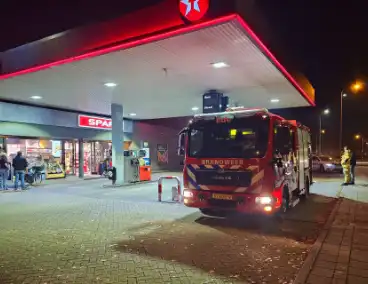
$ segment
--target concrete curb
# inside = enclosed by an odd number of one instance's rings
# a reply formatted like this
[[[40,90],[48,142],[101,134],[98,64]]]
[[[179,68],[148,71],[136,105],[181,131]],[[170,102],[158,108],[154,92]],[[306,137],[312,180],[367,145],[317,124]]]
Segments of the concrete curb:
[[[119,184],[111,185],[113,184],[106,185],[108,184],[101,186],[104,188],[116,188],[127,187],[131,187],[135,186],[140,185],[150,184],[158,182],[158,179],[156,180],[147,181],[134,183]]]
[[[340,189],[337,193],[336,196],[337,198],[341,198],[341,195],[344,188],[344,185],[342,185],[341,184]]]
[[[151,184],[156,183],[159,181],[159,178],[148,181],[146,181],[134,183],[118,184],[113,185],[111,184],[105,184],[101,187],[106,188],[116,188],[127,187],[131,187],[139,185]],[[159,173],[172,173],[169,171],[159,171],[161,172],[156,172],[156,174]]]
[[[92,177],[85,177],[82,179],[80,180],[87,180],[85,181],[95,180],[106,179],[106,177],[102,176],[96,176]],[[171,172],[169,171],[152,171],[151,173],[153,174],[157,174]]]
[[[332,225],[334,220],[336,216],[340,205],[342,201],[341,197],[336,203],[322,230],[318,237],[316,241],[313,245],[303,265],[299,271],[293,283],[296,284],[305,284],[308,278],[310,272],[319,253],[323,243],[327,236],[328,232],[328,231]]]
[[[103,176],[97,176],[95,177],[86,177],[80,180],[90,181],[93,180],[98,180],[106,178]]]

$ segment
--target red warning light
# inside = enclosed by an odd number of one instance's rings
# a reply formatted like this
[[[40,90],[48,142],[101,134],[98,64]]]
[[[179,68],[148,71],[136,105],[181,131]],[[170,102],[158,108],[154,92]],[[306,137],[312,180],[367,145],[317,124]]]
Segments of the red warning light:
[[[229,123],[233,120],[231,118],[227,117],[216,117],[216,123],[219,124],[225,123]]]

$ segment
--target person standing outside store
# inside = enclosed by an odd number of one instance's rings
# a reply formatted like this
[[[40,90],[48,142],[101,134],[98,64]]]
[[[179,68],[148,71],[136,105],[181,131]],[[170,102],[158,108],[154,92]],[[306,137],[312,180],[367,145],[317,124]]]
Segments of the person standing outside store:
[[[0,147],[0,190],[7,190],[7,185],[6,185],[9,173],[9,167],[10,163],[8,161],[7,155],[5,151]]]
[[[356,156],[354,151],[351,151],[351,157],[350,162],[351,170],[350,168],[351,174],[351,184],[354,185],[355,183],[355,174],[356,160]]]
[[[344,177],[344,181],[343,185],[349,185],[351,182],[351,151],[347,148],[349,147],[345,146],[344,149],[343,153],[341,157],[341,164],[343,168]]]
[[[28,165],[26,158],[24,158],[21,151],[19,151],[16,156],[13,160],[13,165],[15,176],[15,180],[14,189],[17,190],[19,181],[20,179],[22,191],[26,189],[25,184],[25,175]]]

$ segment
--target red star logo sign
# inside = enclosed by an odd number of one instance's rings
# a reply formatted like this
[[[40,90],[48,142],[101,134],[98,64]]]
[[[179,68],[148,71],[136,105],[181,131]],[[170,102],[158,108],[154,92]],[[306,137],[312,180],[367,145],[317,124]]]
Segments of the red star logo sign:
[[[179,0],[179,4],[180,12],[186,19],[192,22],[197,21],[204,17],[207,12],[209,8],[209,1],[211,0]]]

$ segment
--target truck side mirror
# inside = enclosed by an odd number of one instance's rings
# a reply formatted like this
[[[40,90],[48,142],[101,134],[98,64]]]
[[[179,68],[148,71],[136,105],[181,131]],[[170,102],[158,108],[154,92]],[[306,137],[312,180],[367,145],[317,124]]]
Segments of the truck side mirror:
[[[184,156],[185,154],[185,143],[186,133],[181,133],[180,135],[179,133],[178,145],[177,152],[178,156]]]

